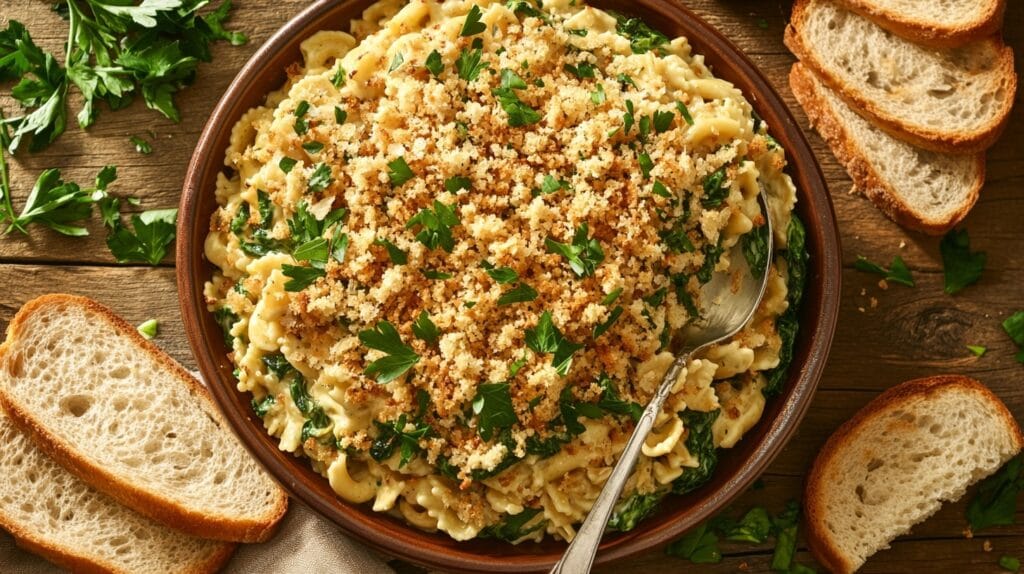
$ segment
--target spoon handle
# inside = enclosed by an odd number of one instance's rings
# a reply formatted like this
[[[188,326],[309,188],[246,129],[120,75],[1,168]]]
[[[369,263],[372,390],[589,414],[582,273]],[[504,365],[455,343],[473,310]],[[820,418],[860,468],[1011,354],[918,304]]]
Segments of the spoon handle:
[[[608,521],[634,466],[654,422],[682,369],[688,363],[689,353],[679,355],[667,372],[656,393],[645,409],[638,422],[632,435],[595,503],[561,559],[551,570],[551,574],[583,574],[589,572]]]

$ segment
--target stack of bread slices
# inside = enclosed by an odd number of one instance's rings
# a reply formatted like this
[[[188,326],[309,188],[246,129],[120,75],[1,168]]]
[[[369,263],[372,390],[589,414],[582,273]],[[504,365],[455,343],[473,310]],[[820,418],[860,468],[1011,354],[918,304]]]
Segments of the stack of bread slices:
[[[66,295],[49,295],[27,303],[9,324],[6,343],[0,346],[0,490],[0,527],[14,535],[19,545],[75,572],[198,574],[218,571],[228,560],[238,542],[265,542],[274,532],[287,507],[287,496],[240,445],[202,385],[123,320],[92,300]]]
[[[1012,50],[1000,39],[1005,0],[797,0],[785,37],[786,44],[800,60],[791,70],[790,85],[798,101],[860,190],[884,212],[902,226],[929,234],[943,234],[963,219],[976,202],[985,177],[985,150],[996,142],[1008,121],[1017,86]]]

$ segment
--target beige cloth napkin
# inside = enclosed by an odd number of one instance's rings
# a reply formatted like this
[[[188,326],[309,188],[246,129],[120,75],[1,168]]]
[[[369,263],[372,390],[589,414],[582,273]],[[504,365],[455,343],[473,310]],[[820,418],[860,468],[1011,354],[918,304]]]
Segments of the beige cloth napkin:
[[[313,574],[327,572],[334,574],[394,574],[381,557],[344,535],[332,524],[299,503],[292,501],[290,509],[277,534],[271,541],[261,544],[241,545],[222,573],[229,574],[273,573],[278,574]],[[62,574],[63,570],[36,556],[17,547],[9,534],[0,530],[0,571],[4,574]]]
[[[394,570],[387,566],[381,557],[343,534],[336,526],[293,499],[288,512],[274,538],[266,543],[241,545],[222,572],[226,574],[247,574],[262,573],[285,574],[315,574],[325,572],[336,574],[394,574]],[[63,570],[16,546],[13,538],[0,528],[0,574],[60,574]],[[202,382],[202,377],[193,372],[197,379]]]

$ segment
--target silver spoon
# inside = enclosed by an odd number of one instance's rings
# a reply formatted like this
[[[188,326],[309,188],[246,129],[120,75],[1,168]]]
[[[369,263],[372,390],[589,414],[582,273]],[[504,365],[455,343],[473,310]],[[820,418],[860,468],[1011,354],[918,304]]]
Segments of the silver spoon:
[[[660,386],[640,418],[631,437],[595,503],[562,558],[551,570],[552,574],[583,574],[590,570],[607,523],[627,481],[656,418],[680,373],[692,356],[711,345],[732,337],[750,321],[761,301],[767,285],[768,269],[751,270],[742,251],[742,242],[738,242],[730,251],[730,269],[724,273],[715,273],[710,281],[701,287],[700,296],[703,312],[699,322],[688,326],[673,337],[676,359],[666,373]],[[768,253],[766,261],[770,265],[773,258],[773,236],[765,189],[761,187],[759,201],[768,229]],[[738,273],[739,281],[732,279]]]

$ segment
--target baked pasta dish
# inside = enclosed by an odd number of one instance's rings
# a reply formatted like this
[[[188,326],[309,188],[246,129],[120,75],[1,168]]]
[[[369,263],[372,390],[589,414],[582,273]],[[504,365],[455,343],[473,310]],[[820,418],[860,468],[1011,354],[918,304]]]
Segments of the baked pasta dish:
[[[588,7],[580,0],[385,1],[371,6],[348,32],[322,31],[302,43],[303,61],[290,67],[285,85],[243,116],[233,131],[204,253],[218,269],[204,291],[210,309],[224,328],[240,390],[252,393],[252,407],[283,450],[306,457],[340,497],[458,540],[491,537],[512,541],[573,538],[672,359],[671,336],[701,316],[699,289],[715,272],[730,272],[729,253],[739,242],[752,270],[765,268],[769,240],[777,247],[765,297],[752,322],[738,336],[688,363],[651,432],[609,528],[631,530],[669,493],[691,492],[712,478],[719,449],[733,447],[761,416],[766,398],[780,391],[791,355],[806,258],[793,183],[784,173],[785,155],[739,90],[714,76],[684,38],[670,39],[637,19]],[[773,237],[757,200],[761,187],[768,191]]]

